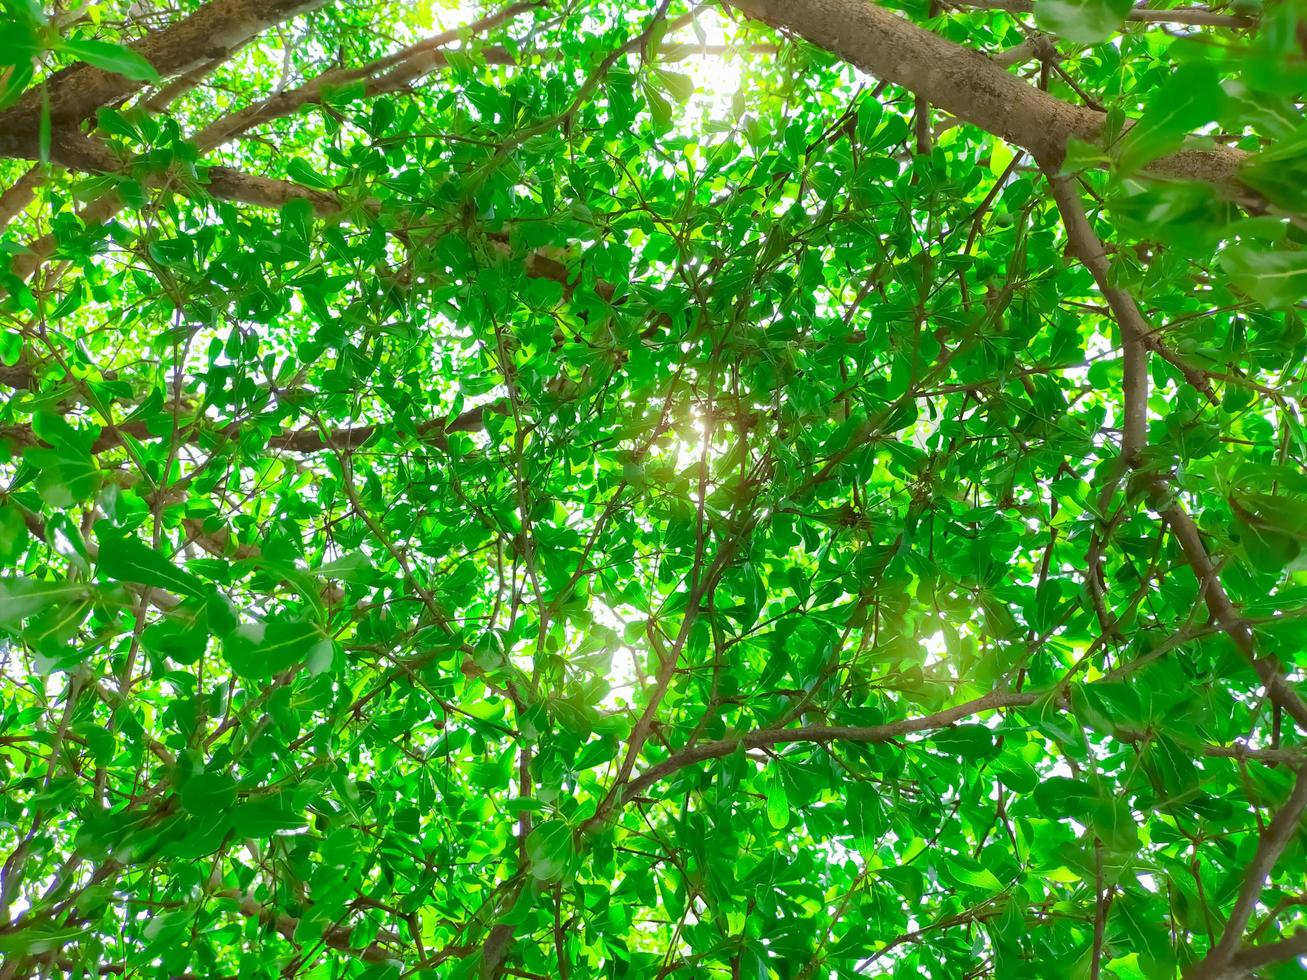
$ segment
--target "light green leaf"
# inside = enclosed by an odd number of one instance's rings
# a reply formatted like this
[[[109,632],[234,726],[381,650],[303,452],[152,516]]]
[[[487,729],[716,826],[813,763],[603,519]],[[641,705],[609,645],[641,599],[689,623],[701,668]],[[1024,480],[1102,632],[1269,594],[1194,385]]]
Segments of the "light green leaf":
[[[1186,135],[1219,117],[1224,98],[1215,70],[1205,62],[1193,62],[1180,66],[1151,94],[1143,114],[1111,149],[1118,171],[1122,174],[1133,174],[1152,160],[1178,149],[1182,144]]]
[[[42,612],[55,604],[82,601],[90,592],[86,583],[44,581],[27,578],[0,578],[0,627],[15,627],[23,620]]]
[[[223,647],[224,657],[239,676],[252,678],[270,678],[309,659],[318,647],[324,645],[330,647],[331,641],[312,623],[271,620],[263,622],[248,623],[238,627],[225,637]]]
[[[1043,29],[1078,44],[1092,44],[1106,39],[1121,27],[1130,8],[1130,0],[1036,0],[1034,7],[1036,22]]]

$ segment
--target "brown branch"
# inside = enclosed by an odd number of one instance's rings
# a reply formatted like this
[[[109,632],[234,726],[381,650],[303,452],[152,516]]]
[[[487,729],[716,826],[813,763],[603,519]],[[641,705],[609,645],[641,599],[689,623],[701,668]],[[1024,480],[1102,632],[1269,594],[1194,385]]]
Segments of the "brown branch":
[[[1234,972],[1241,976],[1249,971],[1275,963],[1297,958],[1307,956],[1307,929],[1301,929],[1290,937],[1276,942],[1242,949],[1233,956],[1229,965]]]
[[[1200,980],[1222,976],[1235,958],[1245,929],[1261,894],[1264,883],[1284,849],[1298,832],[1299,821],[1307,807],[1307,768],[1299,771],[1291,795],[1261,834],[1255,854],[1247,869],[1237,898],[1219,942],[1186,976],[1186,980]]]
[[[269,27],[321,5],[324,0],[214,0],[187,17],[150,34],[129,48],[154,66],[161,78],[186,74],[227,55]],[[109,105],[141,89],[144,83],[81,62],[58,72],[24,94],[17,103],[0,113],[0,154],[23,155],[38,146],[41,114],[47,105],[54,128],[74,127],[103,106]]]
[[[4,229],[12,219],[24,210],[33,199],[36,191],[44,181],[41,164],[35,164],[0,194],[0,232]]]
[[[994,692],[929,715],[908,718],[875,726],[812,726],[778,729],[765,729],[687,747],[643,772],[626,785],[621,803],[628,802],[656,783],[691,765],[729,755],[740,749],[757,749],[798,742],[824,744],[834,742],[861,744],[883,743],[908,735],[946,728],[966,718],[989,711],[1029,706],[1045,701],[1061,710],[1070,708],[1066,701],[1049,700],[1049,694],[1033,692]],[[1211,758],[1251,758],[1268,763],[1307,764],[1307,756],[1300,752],[1212,745],[1203,747],[1202,754]],[[1151,737],[1149,733],[1128,729],[1117,729],[1109,734],[1120,741],[1131,743],[1147,742]]]
[[[219,896],[236,901],[241,914],[254,917],[271,926],[288,941],[294,942],[300,919],[277,911],[261,904],[250,895],[227,890]],[[351,946],[350,939],[353,927],[343,925],[335,925],[328,928],[322,936],[322,943],[334,949],[345,952],[365,962],[380,963],[398,958],[394,952],[376,941],[361,949]],[[400,944],[399,937],[386,931],[383,937],[390,943]]]
[[[215,58],[174,79],[143,102],[142,107],[147,113],[156,114],[163,111],[176,99],[192,89],[225,60],[225,56]],[[54,250],[57,244],[55,233],[49,233],[29,243],[27,252],[16,257],[11,270],[22,280],[27,280]],[[84,206],[77,216],[86,225],[102,225],[107,222],[123,208],[124,204],[115,192],[109,191]],[[25,208],[32,198],[32,192],[28,192],[25,198],[16,197],[14,202],[20,209]],[[35,166],[23,179],[38,173]],[[0,217],[0,227],[9,219]],[[3,200],[7,201],[10,192],[6,192]],[[0,204],[0,213],[5,209]]]
[[[1121,328],[1126,359],[1125,368],[1127,388],[1146,383],[1146,361],[1144,349],[1156,353],[1179,370],[1187,382],[1213,404],[1218,401],[1207,376],[1200,370],[1187,363],[1165,345],[1147,322],[1129,292],[1111,284],[1109,263],[1104,246],[1089,221],[1072,177],[1050,172],[1048,176],[1068,237],[1070,253],[1080,260],[1091,273]],[[1127,399],[1127,435],[1132,421],[1137,425],[1141,422],[1129,416],[1131,408]],[[1143,448],[1142,433],[1135,432],[1135,449]],[[1138,402],[1133,409],[1136,414],[1143,412],[1146,406]],[[1123,449],[1123,457],[1130,460],[1133,455]]]
[[[1054,39],[1046,34],[1035,34],[1023,42],[994,55],[990,59],[996,64],[1005,68],[1016,67],[1036,58],[1042,61],[1054,60],[1057,56]],[[958,120],[952,120],[949,125],[957,124]]]
[[[1271,700],[1293,718],[1303,731],[1307,731],[1307,706],[1293,685],[1282,673],[1281,666],[1273,656],[1258,657],[1251,630],[1221,585],[1216,568],[1191,517],[1177,500],[1173,500],[1161,512],[1182,550],[1202,590],[1205,602],[1212,617],[1230,637],[1260,678]],[[1161,495],[1170,494],[1170,488],[1159,485],[1154,488]]]
[[[267,444],[269,448],[307,454],[325,451],[357,448],[378,433],[378,425],[367,424],[329,429],[304,428],[271,436]],[[507,405],[493,401],[487,405],[473,406],[448,422],[442,419],[429,420],[418,427],[416,437],[418,442],[444,447],[448,433],[478,431],[484,427],[486,414],[507,412]],[[144,441],[171,437],[173,433],[150,431],[145,420],[138,419],[103,428],[91,447],[92,454],[99,454],[122,446],[126,437]],[[199,426],[191,419],[186,421],[183,442],[194,443],[213,438],[238,438],[248,422],[236,422],[215,428]],[[19,448],[43,445],[30,427],[25,425],[0,426],[0,438]],[[385,431],[393,435],[394,430],[386,426]]]
[[[1099,143],[1107,117],[1101,112],[1069,104],[1026,83],[984,56],[915,25],[897,13],[863,0],[728,0],[740,12],[797,35],[833,53],[868,73],[922,96],[934,106],[1029,151],[1045,168],[1058,169],[1072,139]],[[1239,183],[1237,173],[1248,154],[1219,145],[1210,149],[1184,149],[1154,161],[1148,169],[1157,176],[1210,182],[1231,198],[1246,200],[1257,196]]]
[[[1121,328],[1125,353],[1124,401],[1126,415],[1121,456],[1130,467],[1139,464],[1138,453],[1145,447],[1148,374],[1145,348],[1151,332],[1132,296],[1125,290],[1110,284],[1109,264],[1100,240],[1092,229],[1070,177],[1049,176],[1067,233],[1070,251],[1082,261],[1094,277]],[[1191,518],[1160,478],[1154,477],[1153,489],[1160,499],[1172,498],[1162,514],[1179,543],[1199,583],[1211,615],[1229,635],[1257,673],[1271,699],[1307,730],[1307,706],[1273,657],[1258,657],[1251,631],[1223,589],[1215,567]]]
[[[439,49],[468,35],[482,33],[541,5],[539,0],[512,4],[500,11],[458,28],[432,36],[359,68],[331,70],[295,88],[287,90],[214,121],[197,133],[193,140],[203,153],[219,146],[256,125],[291,114],[306,106],[320,104],[327,93],[334,87],[365,80],[362,96],[368,98],[399,90],[428,73],[448,64],[448,56]],[[514,59],[501,48],[481,52],[481,56],[490,62],[514,63]]]
[[[230,888],[214,893],[213,897],[233,902],[241,915],[254,918],[273,929],[287,941],[293,944],[301,919],[277,911],[261,903],[251,895]],[[326,928],[320,940],[324,945],[368,963],[384,963],[402,958],[394,949],[375,941],[364,947],[355,947],[350,940],[353,926],[337,924]],[[33,957],[29,962],[36,964],[48,963],[63,969],[72,969],[71,961],[66,958],[66,949],[61,948]],[[388,930],[380,930],[381,938],[391,945],[401,945],[403,941],[399,936]],[[106,976],[124,972],[110,967],[99,971]]]
[[[1248,28],[1256,26],[1256,18],[1220,13],[1203,6],[1186,8],[1153,10],[1140,7],[1132,8],[1124,17],[1128,21],[1150,23],[1165,23],[1195,26],[1206,26]],[[949,5],[955,7],[994,10],[1017,14],[1033,13],[1035,0],[948,0]]]
[[[1125,290],[1112,284],[1109,277],[1110,267],[1103,245],[1089,221],[1072,177],[1049,173],[1049,179],[1068,239],[1068,251],[1077,258],[1091,274],[1113,313],[1122,335],[1124,366],[1124,418],[1121,458],[1131,465],[1146,444],[1147,428],[1147,352],[1143,339],[1151,332],[1132,296]]]

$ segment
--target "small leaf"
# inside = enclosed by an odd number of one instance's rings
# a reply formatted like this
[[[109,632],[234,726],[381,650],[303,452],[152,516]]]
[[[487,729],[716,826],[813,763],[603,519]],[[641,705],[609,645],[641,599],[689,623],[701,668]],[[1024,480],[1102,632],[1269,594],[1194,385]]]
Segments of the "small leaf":
[[[0,506],[0,564],[13,565],[27,548],[29,538],[29,533],[23,516],[17,508],[10,506]]]
[[[100,477],[99,470],[93,458],[88,453],[78,452],[68,448],[53,448],[35,447],[25,451],[23,459],[37,470],[35,485],[45,505],[55,508],[67,508],[90,498],[99,487]]]
[[[527,840],[527,851],[532,875],[541,881],[558,881],[564,876],[574,857],[572,829],[566,823],[559,821],[546,821],[533,828]]]
[[[687,102],[693,94],[694,88],[693,80],[687,75],[665,70],[658,70],[657,75],[663,86],[676,102],[683,103]]]
[[[230,806],[235,799],[236,791],[236,781],[230,775],[220,772],[206,772],[194,775],[182,785],[180,792],[182,807],[188,812],[202,816],[221,811]]]
[[[328,179],[302,159],[297,157],[290,162],[287,167],[288,177],[297,182],[319,190],[330,190],[333,186]]]
[[[769,823],[775,830],[781,830],[788,826],[790,818],[790,810],[788,798],[783,784],[780,778],[774,778],[768,781],[766,792],[766,810]]]

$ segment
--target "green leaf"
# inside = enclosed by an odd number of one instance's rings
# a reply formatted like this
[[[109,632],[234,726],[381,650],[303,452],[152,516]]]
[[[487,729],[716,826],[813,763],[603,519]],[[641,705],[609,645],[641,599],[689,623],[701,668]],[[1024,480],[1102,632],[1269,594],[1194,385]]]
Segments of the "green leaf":
[[[306,825],[307,818],[288,793],[278,792],[236,805],[226,817],[237,838],[243,839],[248,838],[259,839],[268,837],[282,831],[298,830]]]
[[[1116,32],[1122,25],[1130,8],[1130,0],[1035,0],[1034,11],[1036,22],[1042,29],[1079,44],[1093,44],[1106,39]]]
[[[99,550],[97,565],[100,573],[114,579],[164,589],[180,595],[198,596],[204,593],[204,583],[195,576],[179,568],[164,556],[142,543],[137,538],[106,525],[97,527]]]
[[[683,103],[688,102],[694,91],[694,83],[690,76],[662,69],[658,69],[656,74],[661,84],[671,95],[676,102]]]
[[[1053,818],[1081,817],[1085,815],[1088,804],[1098,796],[1093,789],[1083,782],[1063,777],[1051,777],[1043,781],[1034,790],[1033,797],[1043,814]]]
[[[320,648],[330,649],[332,643],[314,624],[273,619],[268,621],[249,623],[238,627],[226,636],[223,646],[224,657],[239,676],[257,679],[270,678],[307,660]]]
[[[221,772],[205,772],[190,777],[182,786],[180,792],[181,804],[186,811],[199,816],[204,816],[223,812],[232,804],[236,796],[236,781],[229,774]]]
[[[785,788],[779,777],[775,777],[768,780],[765,793],[767,820],[774,830],[782,830],[788,826],[790,821],[790,807]]]
[[[288,176],[294,181],[318,190],[330,190],[334,187],[325,175],[305,161],[299,158],[291,159],[287,167]]]
[[[1106,847],[1119,854],[1131,854],[1139,848],[1138,821],[1127,802],[1119,797],[1100,797],[1093,805],[1091,812],[1093,826]]]
[[[29,540],[27,524],[21,512],[14,506],[0,506],[0,565],[13,565],[27,548]]]
[[[990,893],[1000,892],[1003,887],[1002,883],[994,873],[975,860],[963,854],[941,855],[935,867],[945,879],[965,888]]]
[[[58,50],[70,56],[107,71],[121,75],[134,81],[156,83],[160,80],[158,73],[152,64],[139,54],[126,47],[92,39],[72,38],[60,42]]]
[[[1263,249],[1251,244],[1241,244],[1227,247],[1220,255],[1220,265],[1238,287],[1259,303],[1272,308],[1286,307],[1303,300],[1307,295],[1307,251],[1295,251]]]
[[[50,507],[67,508],[84,501],[94,495],[100,484],[100,471],[95,461],[88,453],[68,448],[50,448],[36,447],[25,451],[24,460],[36,470],[36,486],[43,502]]]
[[[14,628],[23,620],[43,612],[57,604],[79,603],[89,595],[89,587],[84,583],[43,581],[26,578],[0,578],[0,627]]]
[[[1178,149],[1188,133],[1218,118],[1225,97],[1216,72],[1208,63],[1199,61],[1180,66],[1152,93],[1142,115],[1111,149],[1118,171],[1126,175],[1135,173],[1151,161]]]
[[[530,861],[531,875],[542,881],[559,881],[565,876],[575,857],[572,828],[562,821],[545,821],[533,828],[527,840],[527,854]]]

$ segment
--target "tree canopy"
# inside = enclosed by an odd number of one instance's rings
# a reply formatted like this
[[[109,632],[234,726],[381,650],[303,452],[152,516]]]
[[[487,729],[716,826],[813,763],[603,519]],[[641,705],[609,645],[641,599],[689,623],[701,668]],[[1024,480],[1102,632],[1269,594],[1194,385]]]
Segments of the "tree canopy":
[[[111,0],[82,4],[5,0],[0,55],[0,977],[387,978],[1292,977],[1307,963],[1307,431],[1307,4],[1289,0],[1193,6],[1166,0],[530,0],[505,6],[428,0]]]

